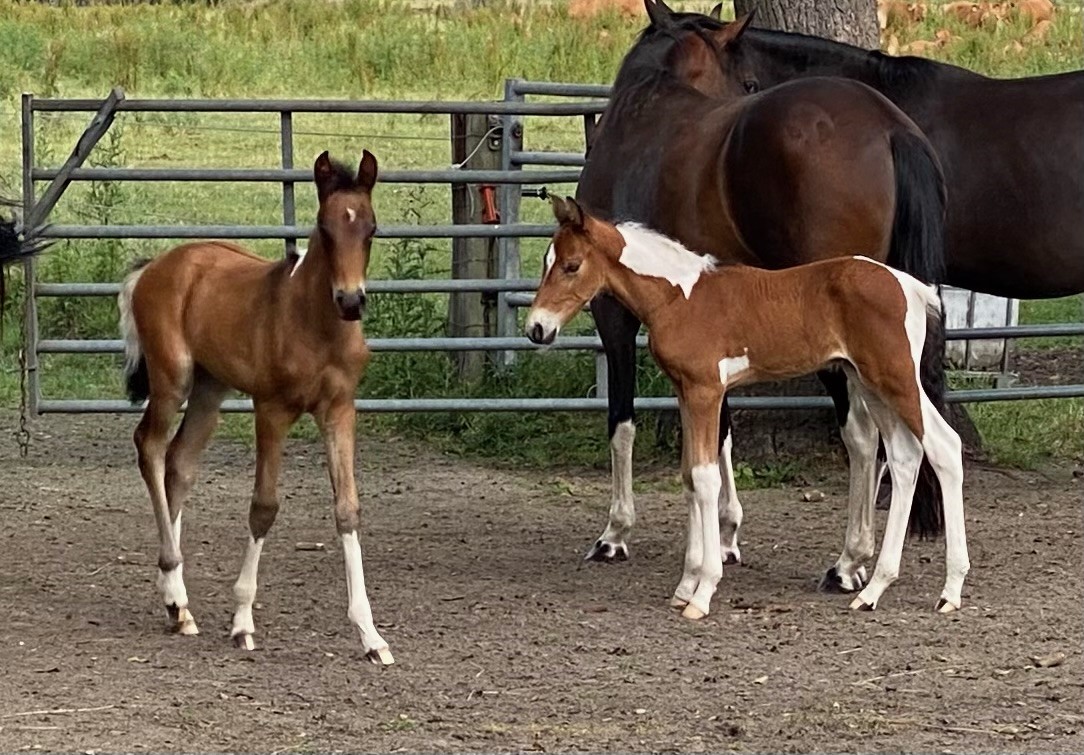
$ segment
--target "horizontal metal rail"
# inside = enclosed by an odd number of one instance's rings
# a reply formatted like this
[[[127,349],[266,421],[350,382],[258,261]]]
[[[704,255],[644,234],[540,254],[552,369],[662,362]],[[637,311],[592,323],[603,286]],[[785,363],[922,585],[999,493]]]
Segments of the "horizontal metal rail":
[[[511,156],[512,164],[523,165],[569,166],[585,166],[586,158],[582,152],[555,152],[533,151],[512,151]]]
[[[69,239],[297,239],[307,238],[313,230],[312,226],[164,225],[57,225],[45,226],[38,234],[42,238]],[[382,238],[546,238],[552,236],[557,226],[551,225],[509,224],[500,225],[478,224],[457,225],[412,225],[386,226],[378,228],[375,236]]]
[[[539,81],[518,80],[513,82],[514,93],[521,95],[541,95],[575,97],[607,98],[611,96],[612,86],[608,85],[585,84]]]
[[[427,399],[361,399],[354,402],[359,411],[371,413],[432,412],[530,412],[568,411],[572,412],[607,411],[608,405],[606,398],[599,398]],[[946,395],[947,403],[960,403],[1084,397],[1084,385],[1042,386],[1019,388],[950,391]],[[38,407],[40,413],[133,413],[142,411],[142,406],[119,400],[42,399]],[[733,396],[729,399],[732,408],[758,410],[827,409],[833,406],[829,397],[777,397]],[[636,398],[634,405],[636,409],[644,411],[677,409],[677,400],[672,397]],[[231,413],[252,412],[252,401],[243,399],[225,401],[221,410]]]
[[[409,279],[405,280],[373,280],[366,283],[366,293],[422,293],[536,291],[539,281],[532,279]],[[120,292],[120,283],[37,283],[34,290],[38,297],[78,296],[82,297],[115,296]]]
[[[313,181],[312,170],[296,169],[140,168],[75,168],[67,176],[73,181],[209,182],[229,182],[300,183]],[[415,170],[387,171],[380,173],[378,182],[390,184],[456,184],[479,183],[531,185],[573,183],[579,180],[580,170],[534,171],[508,170],[447,170]],[[53,180],[59,173],[59,168],[35,168],[31,175],[35,181]],[[579,163],[567,162],[561,152],[555,161],[540,161],[532,164],[551,165],[583,165],[582,155]],[[535,155],[543,155],[547,153],[525,153]]]
[[[591,336],[572,336],[559,339],[550,346],[540,347],[524,337],[428,337],[402,338],[367,338],[366,342],[373,352],[469,351],[494,350],[591,350],[602,351],[602,345],[599,338]],[[43,339],[38,342],[37,354],[104,354],[123,353],[124,341],[117,339]],[[637,346],[646,348],[647,342],[646,336],[637,337]]]
[[[412,115],[435,114],[474,114],[570,116],[602,113],[607,105],[606,101],[549,102],[481,101],[470,102],[450,101],[332,100],[316,99],[125,99],[117,104],[116,111],[124,112],[284,113],[403,114]],[[104,101],[98,99],[35,98],[32,102],[32,111],[97,112]]]

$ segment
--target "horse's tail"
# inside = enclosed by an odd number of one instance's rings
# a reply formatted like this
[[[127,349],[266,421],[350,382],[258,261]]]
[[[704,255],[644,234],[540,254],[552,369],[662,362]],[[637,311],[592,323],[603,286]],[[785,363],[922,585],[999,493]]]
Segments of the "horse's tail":
[[[945,273],[944,243],[946,187],[940,162],[928,141],[918,133],[904,130],[891,136],[891,149],[895,171],[896,205],[887,263],[927,284],[936,285],[943,282]],[[945,388],[944,360],[945,356],[944,313],[938,300],[936,308],[928,308],[927,335],[921,355],[920,378],[924,391],[940,413],[945,414],[944,394]],[[910,532],[922,538],[938,536],[943,531],[943,510],[940,484],[928,461],[924,459],[920,471],[909,523]]]
[[[120,331],[124,341],[125,363],[123,371],[129,398],[133,404],[143,403],[150,395],[149,374],[144,356],[143,356],[132,308],[134,290],[143,270],[150,260],[141,260],[136,262],[122,284],[118,299]]]
[[[6,302],[6,277],[5,270],[11,264],[29,259],[44,249],[47,245],[39,239],[29,239],[19,231],[15,220],[0,220],[0,317],[2,317]],[[17,206],[15,201],[0,197],[0,206]]]

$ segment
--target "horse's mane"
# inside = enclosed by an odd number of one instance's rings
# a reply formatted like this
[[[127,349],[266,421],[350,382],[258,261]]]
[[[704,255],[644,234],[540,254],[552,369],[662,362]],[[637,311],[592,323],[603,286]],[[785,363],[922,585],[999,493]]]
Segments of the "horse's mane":
[[[652,24],[642,31],[622,62],[614,81],[613,90],[615,94],[622,93],[634,88],[655,87],[665,83],[677,86],[686,86],[671,73],[668,63],[668,57],[678,43],[690,32],[706,38],[707,32],[723,29],[723,24],[709,17],[690,13],[674,13],[666,27],[660,27]]]
[[[863,81],[883,91],[900,91],[922,84],[936,75],[939,69],[951,67],[925,58],[910,56],[892,56],[846,43],[800,33],[751,28],[742,37],[754,48],[769,49],[774,57],[782,59],[790,67],[800,73],[813,69],[835,66],[841,74]]]
[[[355,188],[357,184],[357,171],[348,166],[341,161],[329,158],[333,171],[333,176],[329,188],[331,194],[340,191],[349,191]]]

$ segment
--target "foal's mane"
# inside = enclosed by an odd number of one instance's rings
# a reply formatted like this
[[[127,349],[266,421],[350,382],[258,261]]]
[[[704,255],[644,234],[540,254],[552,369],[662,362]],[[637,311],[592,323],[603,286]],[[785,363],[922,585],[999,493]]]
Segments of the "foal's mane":
[[[329,195],[336,192],[343,191],[349,191],[355,189],[357,185],[357,172],[356,168],[352,168],[343,162],[332,158],[329,158],[333,171],[328,193]]]

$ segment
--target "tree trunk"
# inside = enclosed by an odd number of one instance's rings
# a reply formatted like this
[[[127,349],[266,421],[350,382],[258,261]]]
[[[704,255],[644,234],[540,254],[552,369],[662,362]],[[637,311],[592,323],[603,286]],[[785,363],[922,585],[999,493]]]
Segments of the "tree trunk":
[[[738,17],[756,8],[756,16],[752,25],[756,27],[815,35],[869,49],[879,49],[879,30],[876,8],[876,0],[752,0],[734,0],[735,12]]]

